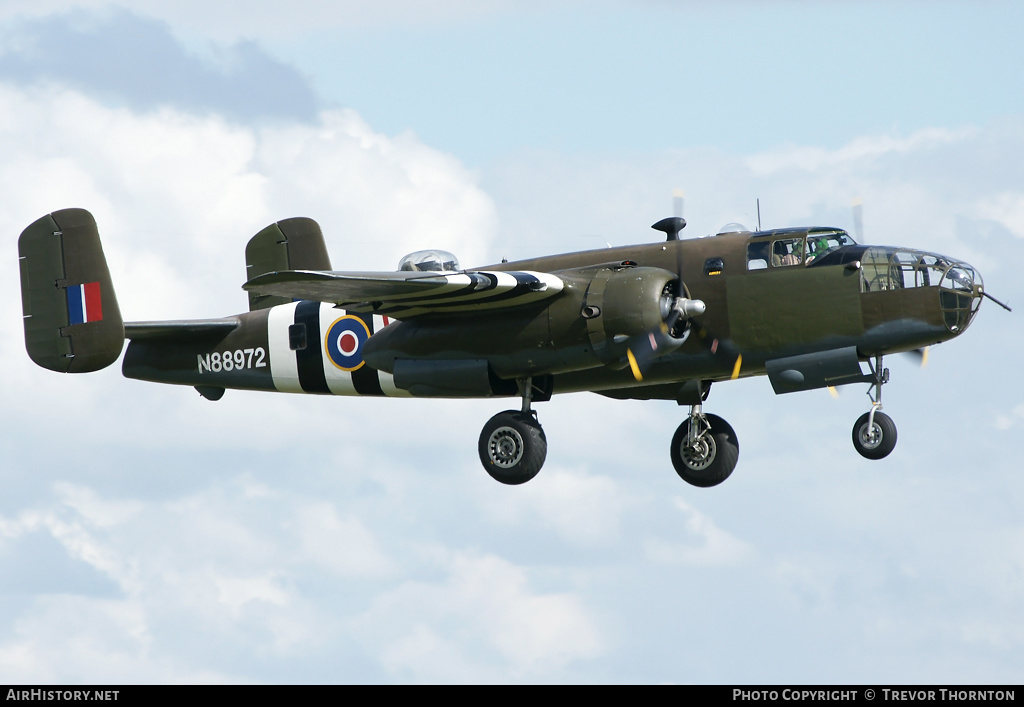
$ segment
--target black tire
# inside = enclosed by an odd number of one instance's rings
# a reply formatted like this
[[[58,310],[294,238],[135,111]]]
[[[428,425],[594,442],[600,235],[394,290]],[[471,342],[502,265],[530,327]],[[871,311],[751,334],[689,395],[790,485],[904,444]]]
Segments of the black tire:
[[[868,428],[870,413],[864,413],[856,422],[852,431],[852,438],[854,446],[859,454],[868,459],[877,460],[888,456],[896,446],[897,438],[897,432],[895,424],[889,416],[881,412],[875,412],[872,429]]]
[[[705,488],[720,484],[728,478],[736,467],[739,451],[737,438],[735,432],[725,420],[715,415],[709,414],[705,416],[711,428],[701,439],[701,445],[696,449],[691,449],[686,445],[691,419],[686,419],[677,429],[671,444],[671,459],[677,474],[685,481],[694,486]]]
[[[516,411],[504,411],[492,417],[484,426],[479,439],[478,448],[481,463],[490,476],[503,484],[514,485],[522,484],[534,478],[542,467],[546,457],[547,442],[543,431],[533,414]]]

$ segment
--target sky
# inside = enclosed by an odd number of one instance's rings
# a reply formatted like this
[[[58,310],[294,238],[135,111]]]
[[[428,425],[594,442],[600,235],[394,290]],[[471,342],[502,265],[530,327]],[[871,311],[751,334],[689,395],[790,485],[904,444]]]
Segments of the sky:
[[[1024,5],[1016,2],[519,2],[307,2],[143,0],[126,5],[100,0],[11,0],[0,7],[0,228],[7,254],[0,266],[0,592],[0,683],[1018,683],[1024,680],[1024,388],[1016,361],[1024,345],[1024,277],[1024,95],[1019,82]],[[80,205],[95,214],[125,320],[206,318],[246,311],[243,249],[249,237],[273,221],[301,214],[321,223],[335,268],[385,270],[413,249],[447,248],[468,265],[659,239],[648,225],[671,213],[673,189],[685,190],[686,237],[711,234],[728,221],[762,226],[852,225],[851,201],[863,200],[865,241],[947,253],[978,267],[988,292],[1018,309],[1010,314],[987,302],[965,335],[933,349],[923,370],[910,358],[891,356],[883,400],[900,431],[892,456],[870,463],[851,448],[850,427],[870,406],[861,386],[776,396],[764,377],[715,385],[704,409],[728,419],[741,442],[737,472],[719,488],[689,488],[672,470],[667,447],[686,410],[668,402],[614,401],[578,393],[536,405],[550,445],[544,470],[524,487],[501,487],[480,469],[475,443],[484,421],[516,401],[377,400],[231,392],[214,404],[189,389],[124,380],[117,366],[89,375],[59,375],[33,366],[24,351],[15,242],[22,229],[47,212]]]

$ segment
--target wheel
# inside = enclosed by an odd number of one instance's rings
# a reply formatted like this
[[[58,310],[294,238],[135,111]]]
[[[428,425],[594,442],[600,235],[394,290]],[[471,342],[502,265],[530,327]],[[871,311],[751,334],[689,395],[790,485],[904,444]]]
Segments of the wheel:
[[[534,478],[542,467],[546,457],[546,436],[533,414],[516,411],[504,411],[492,417],[483,427],[479,440],[478,449],[481,462],[489,475],[499,482],[510,485],[522,484]]]
[[[877,460],[886,457],[893,451],[897,441],[897,431],[894,421],[887,415],[880,412],[875,412],[873,422],[870,429],[868,424],[870,413],[865,413],[858,419],[853,428],[852,439],[857,452],[867,459]]]
[[[688,445],[690,419],[684,420],[676,431],[671,444],[671,459],[677,473],[685,482],[698,487],[710,487],[720,484],[730,476],[738,461],[738,442],[735,432],[725,420],[715,415],[709,414],[704,416],[711,427],[698,440],[695,446]]]

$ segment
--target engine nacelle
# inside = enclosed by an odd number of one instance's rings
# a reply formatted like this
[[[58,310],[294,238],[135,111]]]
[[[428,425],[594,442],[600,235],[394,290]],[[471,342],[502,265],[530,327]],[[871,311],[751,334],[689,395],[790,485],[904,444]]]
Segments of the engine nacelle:
[[[598,271],[590,278],[580,314],[593,325],[588,326],[589,339],[597,347],[602,341],[626,338],[647,332],[656,327],[668,316],[674,297],[673,288],[669,285],[677,279],[674,274],[661,268],[639,267],[623,264],[616,267],[606,267]]]

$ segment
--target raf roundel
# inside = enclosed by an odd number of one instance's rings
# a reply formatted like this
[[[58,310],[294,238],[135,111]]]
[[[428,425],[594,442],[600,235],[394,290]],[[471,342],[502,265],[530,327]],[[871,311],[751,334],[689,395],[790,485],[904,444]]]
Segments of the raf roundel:
[[[327,354],[332,364],[339,369],[346,371],[355,371],[364,365],[361,353],[363,346],[370,336],[370,332],[365,322],[357,316],[347,315],[334,321],[328,329],[324,343]]]

